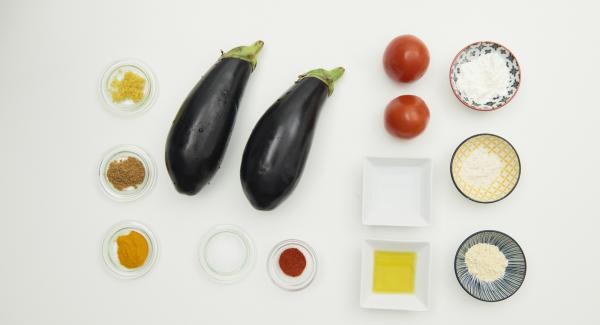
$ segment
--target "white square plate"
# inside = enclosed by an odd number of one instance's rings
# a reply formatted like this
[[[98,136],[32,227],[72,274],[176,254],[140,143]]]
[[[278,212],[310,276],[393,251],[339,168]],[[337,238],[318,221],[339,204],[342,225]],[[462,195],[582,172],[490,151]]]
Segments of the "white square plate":
[[[412,159],[367,157],[364,162],[363,173],[363,194],[362,217],[363,224],[368,225],[403,226],[420,227],[429,225],[431,221],[431,200],[432,164],[430,159]]]
[[[418,311],[424,311],[428,309],[429,295],[430,269],[430,244],[427,242],[419,242],[380,240],[367,240],[363,243],[362,252],[361,291],[360,300],[360,304],[362,308],[379,309],[405,310]],[[415,282],[414,287],[416,291],[412,294],[401,294],[377,293],[373,292],[374,250],[384,251],[405,252],[416,252],[416,257]]]

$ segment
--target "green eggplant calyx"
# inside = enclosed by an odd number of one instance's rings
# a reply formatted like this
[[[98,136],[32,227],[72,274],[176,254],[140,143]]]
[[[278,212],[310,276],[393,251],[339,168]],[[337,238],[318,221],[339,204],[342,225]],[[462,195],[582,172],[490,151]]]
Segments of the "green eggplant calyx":
[[[338,67],[331,70],[319,69],[315,69],[308,72],[299,76],[299,79],[301,79],[309,77],[313,77],[318,79],[322,81],[327,85],[328,89],[328,95],[332,95],[334,88],[334,83],[344,74],[345,70],[343,67]]]
[[[247,61],[251,64],[253,70],[255,69],[257,62],[257,56],[265,43],[260,40],[248,46],[241,46],[234,48],[227,52],[221,54],[221,58],[235,58]]]

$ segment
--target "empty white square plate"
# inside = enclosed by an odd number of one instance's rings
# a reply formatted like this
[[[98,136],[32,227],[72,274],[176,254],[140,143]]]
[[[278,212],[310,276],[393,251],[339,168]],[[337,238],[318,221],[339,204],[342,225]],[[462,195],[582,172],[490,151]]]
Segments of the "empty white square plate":
[[[429,225],[431,221],[431,199],[432,165],[430,159],[380,158],[376,157],[367,157],[364,162],[363,173],[363,195],[362,220],[365,225],[403,226],[419,227]]]
[[[394,241],[390,240],[378,240],[372,239],[364,241],[362,249],[362,260],[360,306],[364,308],[400,310],[423,311],[427,310],[429,301],[430,263],[431,255],[429,242]],[[416,262],[414,284],[414,293],[410,294],[378,293],[373,292],[374,251],[409,252],[416,252]]]

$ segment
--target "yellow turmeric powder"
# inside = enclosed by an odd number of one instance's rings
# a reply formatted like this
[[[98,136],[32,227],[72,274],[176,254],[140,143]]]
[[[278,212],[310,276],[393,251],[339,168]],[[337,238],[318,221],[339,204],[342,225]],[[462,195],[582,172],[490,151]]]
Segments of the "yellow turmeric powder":
[[[110,88],[112,98],[113,102],[121,102],[129,99],[136,103],[140,102],[144,97],[144,89],[146,80],[142,77],[131,71],[127,71],[123,76],[124,77],[120,80],[116,78],[111,81]]]
[[[148,243],[144,236],[135,231],[131,231],[129,234],[120,236],[117,239],[117,245],[118,247],[117,252],[120,263],[125,267],[131,269],[140,267],[144,264],[148,256]]]

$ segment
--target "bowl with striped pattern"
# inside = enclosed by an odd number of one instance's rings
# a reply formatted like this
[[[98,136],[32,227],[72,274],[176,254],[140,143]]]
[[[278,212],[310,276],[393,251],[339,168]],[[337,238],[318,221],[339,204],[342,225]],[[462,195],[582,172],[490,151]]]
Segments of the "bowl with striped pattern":
[[[496,302],[504,300],[512,296],[521,286],[525,278],[526,272],[526,260],[522,249],[516,241],[511,237],[503,232],[492,230],[484,230],[475,233],[466,238],[459,247],[456,253],[454,264],[455,274],[458,281],[462,288],[471,296],[479,300],[487,302]],[[504,276],[494,281],[482,281],[469,272],[465,259],[465,255],[471,247],[481,243],[495,245],[504,255],[508,261]]]

